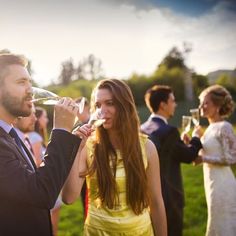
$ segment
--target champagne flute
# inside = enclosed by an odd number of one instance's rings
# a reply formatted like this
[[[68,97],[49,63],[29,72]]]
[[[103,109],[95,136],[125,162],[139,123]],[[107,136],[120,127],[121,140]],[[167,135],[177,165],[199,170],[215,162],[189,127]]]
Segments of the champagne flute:
[[[94,129],[102,125],[106,120],[106,119],[99,118],[101,117],[101,111],[100,113],[97,109],[95,112],[91,114],[90,119],[88,123],[89,124],[94,128],[92,129]]]
[[[101,114],[97,111],[96,111],[90,115],[90,120],[89,118],[88,124],[91,125],[93,130],[94,130],[102,125],[106,120],[107,119],[103,119],[99,118],[99,114]],[[73,133],[74,133],[82,126],[78,124],[77,124],[73,129]]]
[[[182,129],[184,133],[188,133],[190,131],[191,127],[191,123],[192,117],[190,116],[182,116]]]
[[[33,87],[32,88],[33,94],[33,98],[32,102],[37,103],[35,104],[51,105],[55,105],[59,101],[61,97],[60,97],[56,94],[52,92],[41,88]],[[85,103],[85,99],[83,96],[80,102],[75,105],[79,107],[79,113],[81,114],[83,112]]]
[[[190,109],[190,112],[192,116],[192,120],[195,126],[198,126],[200,122],[200,113],[198,108],[194,108],[196,109]]]

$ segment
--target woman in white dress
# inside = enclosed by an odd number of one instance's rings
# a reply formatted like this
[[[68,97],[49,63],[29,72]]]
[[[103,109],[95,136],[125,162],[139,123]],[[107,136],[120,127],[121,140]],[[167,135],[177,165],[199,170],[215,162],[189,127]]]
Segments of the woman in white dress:
[[[203,134],[201,138],[203,148],[199,154],[203,162],[204,184],[208,213],[207,229],[206,234],[208,236],[236,236],[236,179],[231,169],[230,165],[236,164],[236,137],[231,124],[224,119],[232,113],[234,107],[232,98],[229,92],[224,87],[217,85],[213,85],[204,90],[199,96],[200,102],[200,112],[202,116],[208,119],[209,125],[204,133],[198,127],[193,131],[201,136],[201,132]]]

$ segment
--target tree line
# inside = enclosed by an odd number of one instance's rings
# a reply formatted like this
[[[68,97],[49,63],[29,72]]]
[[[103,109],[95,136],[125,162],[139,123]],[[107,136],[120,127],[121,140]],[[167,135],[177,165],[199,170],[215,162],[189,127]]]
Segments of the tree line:
[[[173,88],[177,101],[196,101],[200,92],[210,84],[207,76],[199,74],[189,68],[186,64],[186,57],[191,52],[192,48],[190,44],[184,43],[182,50],[177,47],[170,48],[170,50],[157,66],[155,70],[149,75],[142,75],[135,73],[130,76],[126,81],[131,88],[134,95],[137,107],[144,105],[144,95],[146,90],[155,84],[163,84],[171,86]],[[94,56],[93,53],[84,58],[76,65],[71,58],[62,62],[60,74],[56,82],[51,83],[47,88],[61,96],[69,96],[74,98],[82,96],[89,98],[92,90],[97,81],[106,78],[102,65],[102,61]],[[214,82],[224,86],[228,89],[236,99],[236,79],[225,74],[221,74]],[[32,61],[29,61],[28,68],[33,77]],[[0,53],[10,52],[8,49],[0,50]],[[40,86],[34,82],[34,85],[41,87]]]
[[[133,73],[126,81],[131,88],[134,95],[137,106],[141,106],[144,105],[144,97],[145,91],[153,85],[158,84],[163,84],[171,86],[173,88],[177,101],[188,101],[193,102],[197,100],[200,93],[203,89],[210,85],[209,79],[206,75],[198,74],[186,65],[186,57],[192,50],[191,45],[184,43],[182,50],[174,46],[166,55],[156,67],[156,69],[149,75]],[[57,82],[47,87],[62,96],[69,95],[73,97],[84,96],[89,98],[92,90],[97,81],[106,78],[103,72],[102,61],[91,54],[80,62],[75,66],[72,59],[62,62],[61,72]],[[223,74],[213,82],[222,85],[229,89],[236,99],[236,78]]]

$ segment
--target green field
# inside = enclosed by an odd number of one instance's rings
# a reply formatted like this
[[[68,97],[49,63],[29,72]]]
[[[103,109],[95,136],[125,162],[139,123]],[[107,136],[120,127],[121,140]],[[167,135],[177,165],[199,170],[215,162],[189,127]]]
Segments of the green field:
[[[204,193],[203,184],[202,166],[195,167],[191,165],[184,165],[183,163],[182,167],[185,192],[185,199],[186,203],[185,207],[184,228],[184,236],[203,236],[205,231],[207,216],[206,205]],[[82,235],[83,221],[83,216],[82,207],[79,199],[75,204],[68,206],[64,205],[62,208],[61,213],[59,228],[59,236],[78,236]]]
[[[184,185],[185,193],[185,198],[184,221],[184,234],[182,235],[189,236],[200,236],[205,234],[205,231],[207,219],[207,213],[205,197],[204,193],[203,180],[202,166],[195,166],[183,164],[182,169]]]
[[[60,212],[60,216],[59,227],[58,236],[78,236],[82,235],[83,223],[83,212],[82,205],[80,199],[78,199],[77,202],[71,205],[63,205]]]

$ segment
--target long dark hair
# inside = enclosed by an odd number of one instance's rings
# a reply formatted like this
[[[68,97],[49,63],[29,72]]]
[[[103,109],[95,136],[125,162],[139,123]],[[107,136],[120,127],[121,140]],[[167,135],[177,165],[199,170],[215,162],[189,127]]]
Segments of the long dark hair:
[[[135,214],[140,214],[149,204],[149,200],[147,188],[147,178],[144,165],[142,153],[139,136],[139,125],[140,125],[132,93],[130,89],[126,83],[120,80],[114,79],[107,79],[99,82],[93,91],[91,99],[91,108],[95,110],[94,97],[95,91],[102,89],[107,89],[112,93],[114,105],[116,108],[116,113],[117,115],[114,123],[120,143],[120,150],[124,166],[126,178],[126,194],[127,204],[130,205]],[[115,177],[116,173],[116,151],[112,145],[107,130],[102,127],[97,128],[95,132],[94,155],[93,162],[87,174],[91,175],[96,173],[98,182],[98,191],[97,195],[101,199],[102,203],[111,208],[115,206],[119,200],[117,186]],[[113,158],[113,168],[111,168],[110,164]]]

